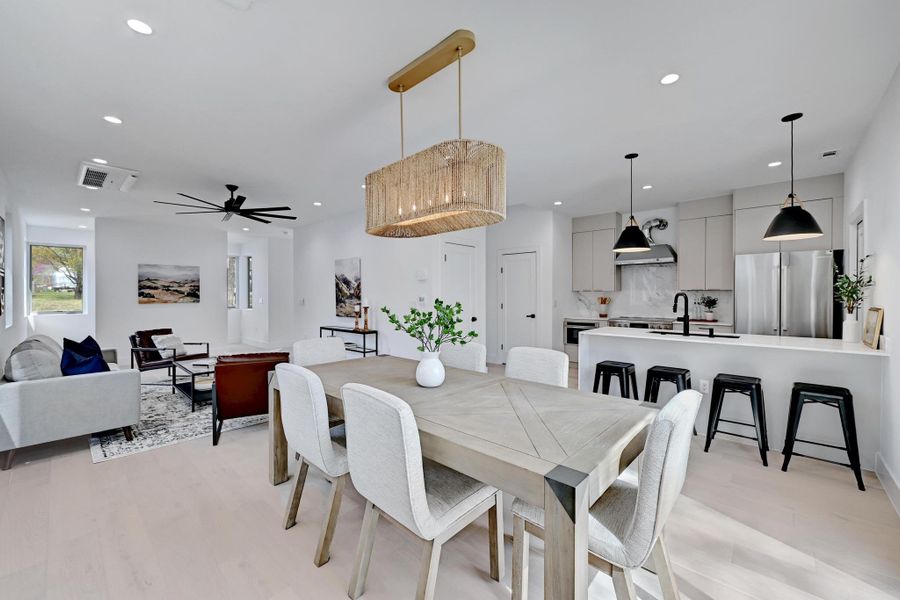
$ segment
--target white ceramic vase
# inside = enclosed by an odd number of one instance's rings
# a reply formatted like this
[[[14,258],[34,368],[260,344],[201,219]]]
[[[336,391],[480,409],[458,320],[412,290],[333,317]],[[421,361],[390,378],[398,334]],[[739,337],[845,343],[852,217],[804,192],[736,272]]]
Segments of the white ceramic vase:
[[[842,341],[850,343],[857,343],[861,341],[861,324],[857,319],[855,314],[848,315],[845,315],[845,320],[843,321],[842,332]]]
[[[714,321],[715,319],[715,313],[712,311],[706,311],[702,314],[704,314],[704,319],[707,321]]]
[[[425,351],[416,369],[416,381],[421,387],[431,388],[440,386],[445,381],[445,369],[439,358],[439,352],[429,352]]]

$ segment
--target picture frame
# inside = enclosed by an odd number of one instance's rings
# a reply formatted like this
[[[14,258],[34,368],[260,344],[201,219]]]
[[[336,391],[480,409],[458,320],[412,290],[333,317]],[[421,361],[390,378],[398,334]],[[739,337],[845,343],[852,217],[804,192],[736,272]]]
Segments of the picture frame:
[[[883,308],[874,307],[868,309],[863,324],[862,342],[866,345],[874,349],[878,348],[883,320]]]

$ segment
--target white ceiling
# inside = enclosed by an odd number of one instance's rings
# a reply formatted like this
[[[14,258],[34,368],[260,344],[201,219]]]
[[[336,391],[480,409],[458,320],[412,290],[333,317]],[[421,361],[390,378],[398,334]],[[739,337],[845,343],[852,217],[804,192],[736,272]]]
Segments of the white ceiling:
[[[900,60],[900,3],[895,0],[690,0],[543,2],[464,0],[436,3],[394,0],[307,3],[290,0],[154,0],[4,0],[0,5],[0,163],[30,224],[65,226],[90,223],[86,216],[117,216],[260,232],[284,230],[236,219],[225,225],[209,215],[176,217],[152,200],[178,201],[178,191],[215,201],[225,199],[224,183],[239,184],[249,206],[289,204],[304,223],[362,208],[364,174],[399,158],[398,98],[384,86],[387,77],[457,27],[475,31],[478,48],[463,60],[464,135],[500,144],[507,151],[508,203],[547,207],[561,199],[564,212],[575,215],[627,208],[627,152],[635,151],[636,209],[658,207],[788,178],[788,132],[779,117],[794,110],[807,113],[797,125],[797,177],[842,172]],[[405,95],[408,153],[455,135],[456,72],[449,68]],[[131,192],[94,192],[74,186],[79,162],[96,156],[143,173]],[[126,18],[140,18],[154,27],[153,36],[138,36],[124,25]],[[674,86],[660,86],[659,77],[674,70],[682,76]],[[124,126],[108,125],[100,118],[107,113],[122,117]],[[819,160],[816,153],[837,148],[837,159]],[[766,168],[773,159],[785,161],[779,169]]]

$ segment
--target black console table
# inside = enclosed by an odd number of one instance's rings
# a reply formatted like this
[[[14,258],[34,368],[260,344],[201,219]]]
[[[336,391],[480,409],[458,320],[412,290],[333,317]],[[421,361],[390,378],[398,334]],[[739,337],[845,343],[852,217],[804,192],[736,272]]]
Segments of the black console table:
[[[378,352],[378,331],[372,329],[366,330],[343,326],[320,326],[320,337],[324,337],[324,332],[329,332],[332,338],[336,332],[357,335],[362,337],[362,344],[355,342],[349,342],[345,341],[345,346],[347,351],[359,353],[366,357],[369,353],[377,356]],[[368,345],[368,336],[374,336],[374,349]]]

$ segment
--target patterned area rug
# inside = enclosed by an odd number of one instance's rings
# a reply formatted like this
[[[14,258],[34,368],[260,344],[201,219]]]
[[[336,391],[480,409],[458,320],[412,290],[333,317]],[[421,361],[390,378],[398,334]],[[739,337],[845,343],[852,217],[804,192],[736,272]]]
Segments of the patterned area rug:
[[[212,435],[211,403],[206,403],[197,406],[196,411],[192,413],[190,409],[190,400],[178,393],[172,393],[170,388],[161,386],[157,387],[146,386],[142,389],[141,412],[141,422],[133,427],[134,439],[128,442],[120,429],[93,435],[91,439],[91,451],[93,464],[177,443],[181,441]],[[223,432],[267,422],[267,414],[224,421]]]

